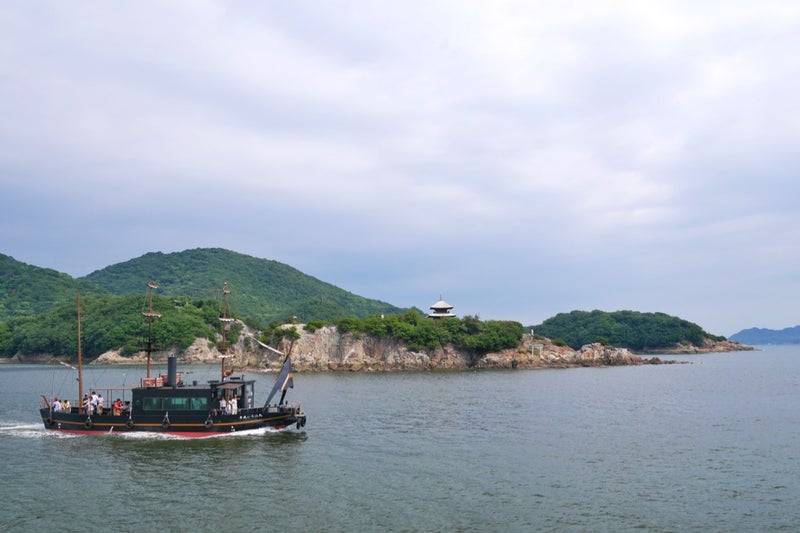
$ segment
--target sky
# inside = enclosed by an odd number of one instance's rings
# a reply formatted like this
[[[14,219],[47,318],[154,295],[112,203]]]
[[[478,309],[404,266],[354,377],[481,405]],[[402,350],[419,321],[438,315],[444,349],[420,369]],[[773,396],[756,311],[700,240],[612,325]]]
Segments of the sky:
[[[800,5],[797,1],[436,1],[187,1],[132,2],[11,0],[0,3],[0,252],[23,262],[79,276],[150,253],[217,247],[284,263],[361,296],[425,310],[442,296],[458,315],[518,321],[527,326],[573,310],[664,312],[696,323],[713,334],[729,336],[748,327],[779,329],[800,324]]]

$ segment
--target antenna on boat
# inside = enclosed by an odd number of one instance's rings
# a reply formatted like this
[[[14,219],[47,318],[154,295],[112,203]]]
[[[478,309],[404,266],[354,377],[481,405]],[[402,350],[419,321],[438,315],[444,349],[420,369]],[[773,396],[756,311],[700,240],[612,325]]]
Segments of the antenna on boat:
[[[229,326],[234,320],[233,318],[229,317],[227,299],[227,295],[231,293],[231,292],[228,288],[227,282],[225,282],[222,291],[222,313],[220,317],[222,339],[221,337],[220,350],[222,363],[221,366],[221,381],[224,381],[226,377],[225,361],[228,356],[227,354],[226,337],[226,332]]]
[[[148,281],[147,285],[148,289],[148,311],[141,312],[148,322],[148,338],[146,348],[147,359],[146,368],[146,377],[150,378],[151,360],[151,354],[153,350],[153,329],[152,327],[154,318],[160,318],[162,315],[153,311],[153,290],[158,288],[158,285],[152,281]]]
[[[82,363],[81,336],[81,324],[80,301],[80,291],[77,291],[76,301],[77,315],[77,352],[78,374],[78,401],[77,401],[79,410],[81,409],[83,400]]]

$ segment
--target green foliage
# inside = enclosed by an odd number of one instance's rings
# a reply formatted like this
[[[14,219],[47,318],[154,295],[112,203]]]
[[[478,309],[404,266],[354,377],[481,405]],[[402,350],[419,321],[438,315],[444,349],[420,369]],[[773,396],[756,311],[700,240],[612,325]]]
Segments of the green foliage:
[[[429,350],[445,344],[451,344],[458,349],[464,349],[474,356],[473,362],[479,357],[487,353],[515,347],[520,343],[524,330],[520,323],[512,321],[480,321],[477,317],[467,316],[463,318],[454,317],[434,320],[422,317],[417,311],[412,310],[402,314],[392,314],[380,316],[372,316],[361,319],[350,317],[337,320],[335,324],[340,333],[366,334],[376,338],[392,338],[405,342],[410,350]]]
[[[357,331],[359,328],[361,323],[359,319],[354,317],[348,317],[335,320],[334,319],[334,323],[340,333],[347,333]]]
[[[305,324],[305,331],[310,333],[314,333],[318,329],[324,327],[328,322],[321,320],[312,320]]]
[[[102,288],[87,280],[76,280],[68,275],[52,270],[28,265],[15,260],[12,257],[0,254],[0,322],[14,318],[34,316],[59,304],[74,300],[79,289],[85,295],[98,295],[106,293]]]
[[[0,253],[0,354],[10,356],[17,352],[32,353],[75,354],[77,340],[75,330],[75,298],[79,289],[85,301],[83,348],[89,358],[108,350],[121,348],[124,354],[134,353],[142,343],[136,339],[136,323],[141,317],[135,304],[128,310],[126,302],[141,302],[145,294],[147,280],[158,283],[158,304],[166,309],[156,328],[159,348],[186,346],[195,336],[207,337],[214,343],[214,337],[208,330],[217,329],[222,286],[226,281],[232,291],[228,299],[229,308],[250,327],[263,331],[263,324],[289,317],[285,322],[322,324],[349,316],[361,317],[402,310],[384,302],[363,298],[304,274],[287,265],[216,248],[188,250],[178,253],[153,253],[94,272],[85,278],[75,279],[52,270],[30,266]],[[234,343],[241,326],[236,324],[226,332],[226,342]],[[264,338],[269,338],[276,333],[270,330]],[[292,333],[280,333],[284,337]]]
[[[662,313],[644,313],[633,311],[606,312],[595,310],[590,312],[582,311],[573,311],[569,313],[562,313],[548,319],[534,328],[537,333],[553,339],[561,339],[573,349],[592,342],[600,342],[639,351],[654,350],[671,347],[679,343],[701,346],[705,338],[716,340],[722,339],[709,334],[693,323]]]
[[[121,349],[123,355],[129,355],[143,349],[149,335],[147,322],[141,313],[145,308],[144,296],[124,296],[120,297],[85,297],[81,299],[81,345],[83,354],[90,360],[111,349]],[[77,355],[77,309],[74,303],[61,305],[34,317],[12,319],[0,327],[0,355],[8,357],[18,352],[27,353],[46,353],[69,356],[73,358]],[[184,350],[198,337],[213,340],[219,329],[220,304],[213,300],[198,301],[191,305],[175,306],[171,299],[156,296],[153,300],[154,312],[162,314],[161,318],[154,319],[152,325],[154,350]],[[229,342],[235,342],[241,325],[235,323],[226,336]]]
[[[300,338],[300,335],[295,324],[287,327],[278,322],[272,322],[268,330],[262,333],[261,342],[264,342],[265,344],[276,343],[283,339],[296,340]]]
[[[591,342],[595,343],[598,343],[604,346],[609,346],[610,342],[607,338],[602,336],[598,336]]]
[[[228,301],[231,308],[239,315],[263,323],[295,316],[300,323],[315,320],[331,320],[349,316],[364,317],[374,314],[398,312],[402,310],[384,302],[361,297],[307,275],[287,265],[274,261],[257,258],[218,248],[188,250],[176,253],[149,253],[136,259],[114,265],[92,273],[85,278],[115,295],[135,295],[143,293],[147,281],[152,280],[160,285],[159,294],[172,297],[210,298],[221,300],[221,290],[223,283],[227,282],[232,292]]]

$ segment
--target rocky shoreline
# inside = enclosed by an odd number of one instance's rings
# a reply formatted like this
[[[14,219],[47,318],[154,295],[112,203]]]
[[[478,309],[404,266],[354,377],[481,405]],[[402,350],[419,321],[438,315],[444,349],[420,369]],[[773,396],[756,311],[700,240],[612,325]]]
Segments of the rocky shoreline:
[[[657,356],[643,357],[623,348],[617,348],[596,343],[586,345],[577,350],[553,344],[549,339],[535,339],[526,335],[517,347],[477,358],[446,345],[431,351],[410,351],[402,342],[392,339],[378,339],[350,334],[341,334],[332,326],[320,328],[312,333],[297,325],[300,339],[281,342],[277,349],[292,356],[292,368],[298,372],[376,372],[483,369],[524,369],[617,366],[651,364],[670,364],[678,361],[664,360]],[[283,357],[263,347],[251,348],[252,342],[244,335],[229,351],[231,367],[237,371],[260,372],[278,371]],[[194,343],[182,353],[178,354],[180,364],[219,364],[220,353],[204,339],[196,339]],[[670,350],[658,350],[657,354],[684,354],[754,350],[750,347],[728,341],[707,341],[702,347],[678,346]],[[110,350],[88,364],[146,364],[145,355],[141,353],[130,357],[123,357],[117,352]],[[46,354],[18,355],[2,361],[10,363],[51,363],[55,360],[74,363],[70,358]],[[152,356],[155,363],[164,362],[170,353],[158,352]]]

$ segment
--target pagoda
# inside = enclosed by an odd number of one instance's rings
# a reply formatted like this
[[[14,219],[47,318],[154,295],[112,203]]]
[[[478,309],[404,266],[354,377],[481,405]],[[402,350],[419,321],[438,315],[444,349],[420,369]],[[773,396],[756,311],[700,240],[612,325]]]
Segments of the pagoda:
[[[430,306],[431,312],[427,316],[430,318],[438,319],[448,317],[455,317],[456,315],[450,311],[455,307],[444,301],[440,295],[440,300]]]

